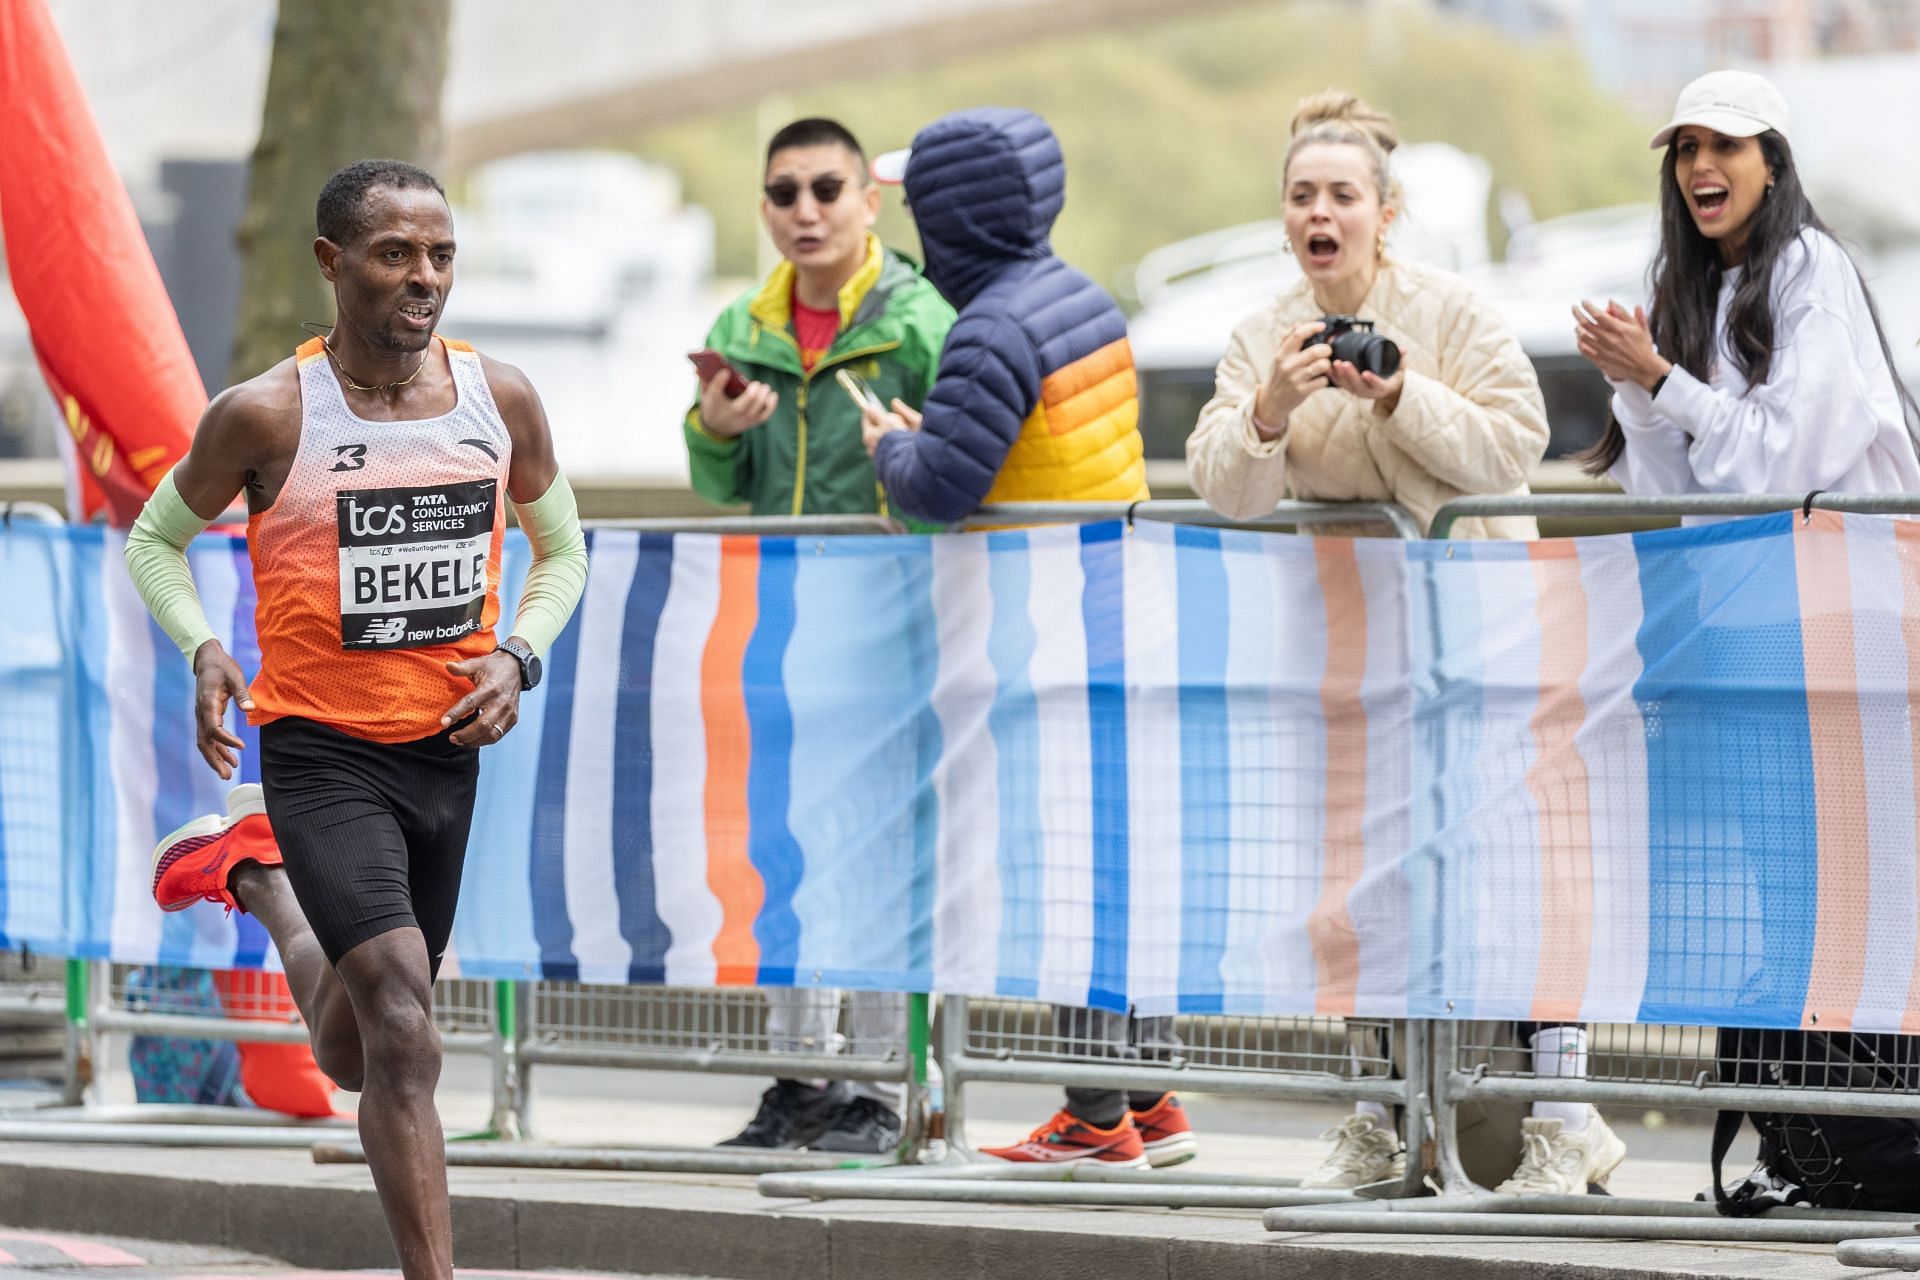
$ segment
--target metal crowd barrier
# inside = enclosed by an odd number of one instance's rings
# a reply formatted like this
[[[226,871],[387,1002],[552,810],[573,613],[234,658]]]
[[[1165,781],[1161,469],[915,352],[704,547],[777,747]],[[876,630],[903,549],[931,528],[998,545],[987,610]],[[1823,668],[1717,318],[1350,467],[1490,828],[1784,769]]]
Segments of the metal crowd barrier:
[[[1458,498],[1443,505],[1432,519],[1428,537],[1446,539],[1457,519],[1473,517],[1525,516],[1571,518],[1618,518],[1692,516],[1724,518],[1770,514],[1786,511],[1826,510],[1864,514],[1920,515],[1920,494],[1844,494],[1817,490],[1809,493],[1656,495],[1576,494],[1477,496]]]
[[[79,1042],[68,1019],[65,962],[22,949],[0,953],[0,1037],[6,1040],[8,1077],[57,1079],[62,1087],[57,1101],[70,1105],[79,1102],[78,1078]],[[45,1096],[29,1100],[29,1107],[36,1109],[55,1100]],[[58,1058],[59,1069],[49,1077],[43,1069],[48,1060]]]
[[[881,1199],[1259,1209],[1282,1204],[1325,1204],[1355,1200],[1361,1192],[1299,1188],[1297,1178],[1195,1173],[1183,1165],[1169,1170],[1119,1170],[1087,1163],[1056,1166],[1014,1164],[977,1154],[967,1136],[966,1087],[972,1083],[1023,1083],[1146,1092],[1180,1090],[1276,1101],[1369,1101],[1404,1110],[1407,1133],[1427,1132],[1425,1023],[1355,1022],[1323,1017],[1185,1016],[1173,1020],[1173,1041],[1150,1059],[1116,1061],[1114,1041],[1059,1026],[1051,1006],[1037,1002],[946,997],[941,999],[936,1054],[944,1082],[946,1155],[940,1163],[887,1171],[765,1175],[759,1181],[760,1192],[771,1197]],[[1417,1141],[1403,1181],[1365,1189],[1372,1196],[1416,1194],[1422,1178]]]
[[[308,1043],[306,1027],[278,996],[223,995],[215,1008],[200,999],[134,980],[143,967],[100,961],[67,964],[66,1015],[80,1051],[69,1059],[68,1095],[77,1105],[44,1108],[27,1117],[0,1121],[0,1140],[179,1146],[309,1147],[319,1135],[352,1128],[350,1118],[297,1118],[269,1110],[195,1104],[117,1103],[112,1100],[116,1038],[142,1035],[257,1043]],[[511,1125],[507,1040],[498,1033],[496,984],[446,977],[435,985],[433,1015],[446,1052],[484,1054],[493,1062],[491,1111],[483,1127],[461,1137],[490,1137]]]
[[[1402,1182],[1365,1189],[1368,1195],[1414,1195],[1421,1185],[1421,1140],[1428,1130],[1425,1027],[1418,1023],[1347,1023],[1335,1018],[1204,1016],[1177,1019],[1177,1044],[1138,1060],[1117,1059],[1112,1041],[1057,1026],[1049,1004],[950,997],[940,1000],[936,1057],[943,1079],[946,1153],[940,1162],[892,1170],[768,1173],[757,1184],[765,1196],[816,1199],[841,1198],[1195,1207],[1267,1207],[1280,1204],[1325,1204],[1355,1200],[1355,1191],[1299,1188],[1297,1178],[1194,1173],[1184,1166],[1154,1171],[1020,1165],[978,1155],[966,1132],[966,1089],[972,1083],[1016,1083],[1143,1091],[1183,1090],[1281,1101],[1372,1102],[1403,1109],[1413,1155]],[[1231,520],[1200,501],[1001,504],[984,507],[962,524],[968,528],[1148,520],[1260,529],[1375,525],[1409,540],[1421,532],[1411,515],[1396,504],[1285,502],[1264,517]]]
[[[760,988],[726,989],[647,987],[540,981],[514,985],[506,1025],[508,1080],[504,1089],[508,1122],[496,1126],[503,1141],[470,1143],[449,1151],[450,1161],[475,1166],[612,1170],[642,1172],[748,1173],[914,1160],[921,1150],[927,1015],[926,996],[907,997],[897,1038],[855,1039],[850,1022],[826,1043],[777,1044],[767,1030],[767,999]],[[536,1067],[576,1066],[818,1079],[883,1081],[900,1085],[907,1095],[901,1146],[891,1155],[868,1157],[755,1149],[620,1145],[568,1148],[537,1143]],[[801,516],[586,520],[586,528],[668,533],[797,537],[899,534],[903,526],[885,516]],[[358,1160],[358,1146],[344,1142],[316,1149],[316,1159]],[[847,1001],[871,999],[870,993],[848,993]]]
[[[1264,1207],[1269,1230],[1759,1241],[1843,1242],[1838,1256],[1851,1265],[1920,1268],[1920,1245],[1911,1216],[1781,1208],[1755,1219],[1721,1219],[1712,1204],[1617,1198],[1495,1196],[1474,1184],[1461,1165],[1457,1120],[1463,1104],[1484,1099],[1920,1117],[1920,1088],[1898,1093],[1719,1084],[1717,1035],[1711,1028],[1595,1027],[1587,1077],[1534,1077],[1528,1056],[1454,1021],[1401,1023],[1371,1052],[1352,1049],[1361,1027],[1329,1019],[1181,1018],[1178,1049],[1155,1062],[1116,1061],[1105,1044],[1061,1035],[1031,1001],[942,999],[935,1056],[944,1076],[947,1155],[941,1164],[814,1172],[806,1156],[599,1149],[569,1151],[482,1143],[449,1148],[453,1163],[620,1169],[785,1169],[762,1176],[760,1190],[773,1196]],[[1012,1165],[977,1157],[966,1134],[966,1086],[996,1082],[1211,1092],[1278,1100],[1373,1101],[1406,1108],[1411,1166],[1404,1184],[1355,1193],[1302,1191],[1285,1179]],[[532,1135],[531,1070],[540,1063],[897,1080],[910,1088],[903,1162],[920,1155],[928,1036],[926,998],[913,997],[899,1043],[778,1051],[767,1036],[761,992],[454,982],[435,1010],[450,1047],[488,1051],[496,1064],[491,1132],[507,1139]],[[1431,523],[1431,537],[1445,537],[1459,517],[1507,515],[1560,517],[1735,516],[1810,509],[1920,515],[1920,496],[1817,493],[1646,497],[1588,494],[1461,498],[1443,506]],[[1391,504],[1286,503],[1259,520],[1231,521],[1197,502],[1022,504],[983,508],[965,528],[1143,518],[1263,529],[1377,523],[1406,538],[1420,534],[1410,515]],[[68,962],[67,1009],[97,1063],[105,1034],[144,1031],[241,1039],[305,1039],[300,1028],[125,1008],[124,977]],[[748,535],[889,534],[899,527],[883,517],[598,521],[598,527]],[[143,1127],[154,1139],[264,1145],[269,1132],[159,1124]],[[1424,1135],[1431,1133],[1439,1197],[1418,1200]],[[0,1138],[31,1136],[54,1136],[54,1123],[0,1124]],[[101,1141],[128,1141],[130,1125],[92,1125]],[[331,1158],[355,1158],[353,1143],[338,1143]],[[311,1128],[295,1130],[300,1146],[315,1141]],[[139,1108],[143,1120],[165,1109]]]
[[[512,1056],[518,1078],[512,1088],[513,1137],[536,1137],[535,1068],[543,1064],[893,1082],[907,1091],[901,1147],[890,1157],[856,1158],[830,1153],[652,1147],[558,1148],[519,1142],[467,1144],[449,1155],[463,1164],[635,1171],[767,1173],[770,1194],[780,1194],[781,1180],[831,1170],[824,1195],[850,1194],[860,1180],[882,1179],[890,1187],[919,1186],[930,1172],[972,1166],[972,1172],[1020,1177],[1014,1166],[974,1156],[964,1131],[964,1089],[971,1079],[1007,1079],[1096,1085],[1128,1076],[1095,1046],[1076,1045],[1045,1035],[995,1039],[983,1018],[1016,1016],[1005,1002],[976,1003],[971,1035],[940,1046],[948,1160],[936,1166],[916,1165],[925,1148],[929,1000],[911,995],[899,1039],[859,1045],[776,1045],[766,1031],[764,995],[757,989],[729,991],[536,982],[520,990]],[[1223,1019],[1213,1040],[1209,1019],[1196,1019],[1187,1031],[1191,1048],[1176,1066],[1130,1069],[1142,1089],[1171,1069],[1183,1087],[1270,1097],[1377,1098],[1421,1114],[1416,1089],[1383,1071],[1355,1070],[1352,1055],[1315,1059],[1299,1045],[1341,1034],[1337,1021]],[[1257,521],[1229,521],[1199,501],[1134,503],[1040,503],[985,507],[964,525],[990,527],[1123,519],[1158,519],[1261,528],[1337,523],[1382,525],[1405,537],[1418,537],[1418,524],[1401,508],[1387,504],[1288,503]],[[792,537],[895,534],[902,526],[880,515],[587,520],[590,528]],[[1131,1194],[1104,1181],[1100,1188],[1001,1188],[1061,1203]],[[968,1025],[967,1001],[947,1000],[940,1007],[943,1028]],[[1159,1173],[1148,1191],[1164,1196],[1196,1179]],[[1294,1056],[1231,1048],[1236,1035],[1242,1044],[1290,1042]],[[351,1143],[323,1150],[326,1159],[355,1159]],[[1264,1193],[1234,1203],[1279,1204]],[[1309,1193],[1315,1202],[1346,1197],[1342,1192]]]
[[[1488,1024],[1439,1021],[1431,1026],[1433,1113],[1437,1135],[1438,1197],[1381,1204],[1272,1209],[1264,1219],[1269,1230],[1472,1236],[1531,1236],[1759,1242],[1842,1243],[1838,1257],[1850,1265],[1920,1269],[1920,1238],[1862,1239],[1917,1230],[1915,1215],[1805,1208],[1775,1208],[1755,1218],[1723,1218],[1712,1203],[1604,1196],[1501,1196],[1476,1184],[1461,1165],[1458,1121],[1462,1107],[1482,1100],[1551,1101],[1688,1110],[1765,1110],[1816,1114],[1920,1117],[1920,1082],[1899,1091],[1721,1083],[1723,1064],[1740,1076],[1788,1081],[1816,1073],[1825,1059],[1804,1048],[1805,1061],[1722,1058],[1720,1034],[1714,1027],[1589,1026],[1589,1070],[1585,1077],[1537,1076],[1529,1052],[1481,1033]],[[1867,514],[1920,515],[1920,494],[1800,494],[1645,496],[1597,494],[1467,497],[1445,504],[1432,519],[1432,537],[1444,538],[1459,518],[1493,516],[1584,518],[1671,516],[1734,517],[1818,509]],[[1920,1064],[1920,1038],[1901,1037],[1903,1060]],[[1725,1175],[1738,1178],[1745,1170],[1728,1167]],[[1706,1185],[1704,1133],[1700,1155]]]

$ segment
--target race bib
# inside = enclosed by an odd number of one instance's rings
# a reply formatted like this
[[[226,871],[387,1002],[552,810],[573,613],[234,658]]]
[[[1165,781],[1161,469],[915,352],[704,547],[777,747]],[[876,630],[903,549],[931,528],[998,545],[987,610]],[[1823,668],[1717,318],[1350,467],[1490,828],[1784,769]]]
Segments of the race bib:
[[[496,479],[427,487],[345,490],[337,494],[341,639],[345,650],[408,648],[452,642],[480,628],[487,592],[487,565],[496,510]]]

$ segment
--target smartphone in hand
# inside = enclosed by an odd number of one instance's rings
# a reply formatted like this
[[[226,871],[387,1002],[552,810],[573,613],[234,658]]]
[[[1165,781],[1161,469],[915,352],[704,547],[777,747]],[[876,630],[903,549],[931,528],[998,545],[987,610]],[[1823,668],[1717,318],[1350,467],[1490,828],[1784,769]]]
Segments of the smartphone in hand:
[[[846,394],[860,407],[871,408],[877,412],[886,412],[885,405],[867,382],[851,370],[844,367],[835,370],[835,379]]]
[[[747,390],[747,382],[733,366],[717,351],[710,349],[702,349],[688,353],[688,358],[697,370],[702,388],[710,383],[718,373],[724,370],[729,376],[722,391],[728,399],[736,398]]]

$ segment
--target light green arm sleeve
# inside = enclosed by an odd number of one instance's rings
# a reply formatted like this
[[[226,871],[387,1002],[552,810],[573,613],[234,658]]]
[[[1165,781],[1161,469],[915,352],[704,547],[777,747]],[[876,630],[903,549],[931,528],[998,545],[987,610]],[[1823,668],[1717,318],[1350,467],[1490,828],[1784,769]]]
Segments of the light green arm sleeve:
[[[159,624],[191,663],[200,646],[215,636],[200,602],[184,550],[211,522],[197,515],[180,496],[170,470],[157,487],[130,531],[125,546],[125,559],[134,585]]]
[[[564,475],[557,475],[547,491],[532,503],[513,503],[516,515],[532,546],[534,554],[511,633],[527,641],[538,655],[544,657],[572,614],[584,590],[588,572],[588,558],[574,495]]]

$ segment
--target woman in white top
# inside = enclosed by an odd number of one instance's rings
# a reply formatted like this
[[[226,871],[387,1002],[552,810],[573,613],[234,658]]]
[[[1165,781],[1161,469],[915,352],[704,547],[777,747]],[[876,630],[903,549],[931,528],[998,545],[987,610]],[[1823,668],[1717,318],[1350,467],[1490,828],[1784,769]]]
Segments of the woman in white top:
[[[1721,71],[1702,76],[1682,91],[1673,120],[1653,137],[1650,147],[1667,149],[1661,168],[1661,242],[1653,267],[1652,311],[1584,303],[1574,309],[1579,349],[1615,388],[1607,432],[1581,459],[1595,473],[1610,473],[1628,493],[1920,492],[1920,466],[1909,424],[1920,412],[1893,374],[1889,346],[1858,268],[1814,212],[1793,165],[1785,101],[1766,80],[1749,72]]]

